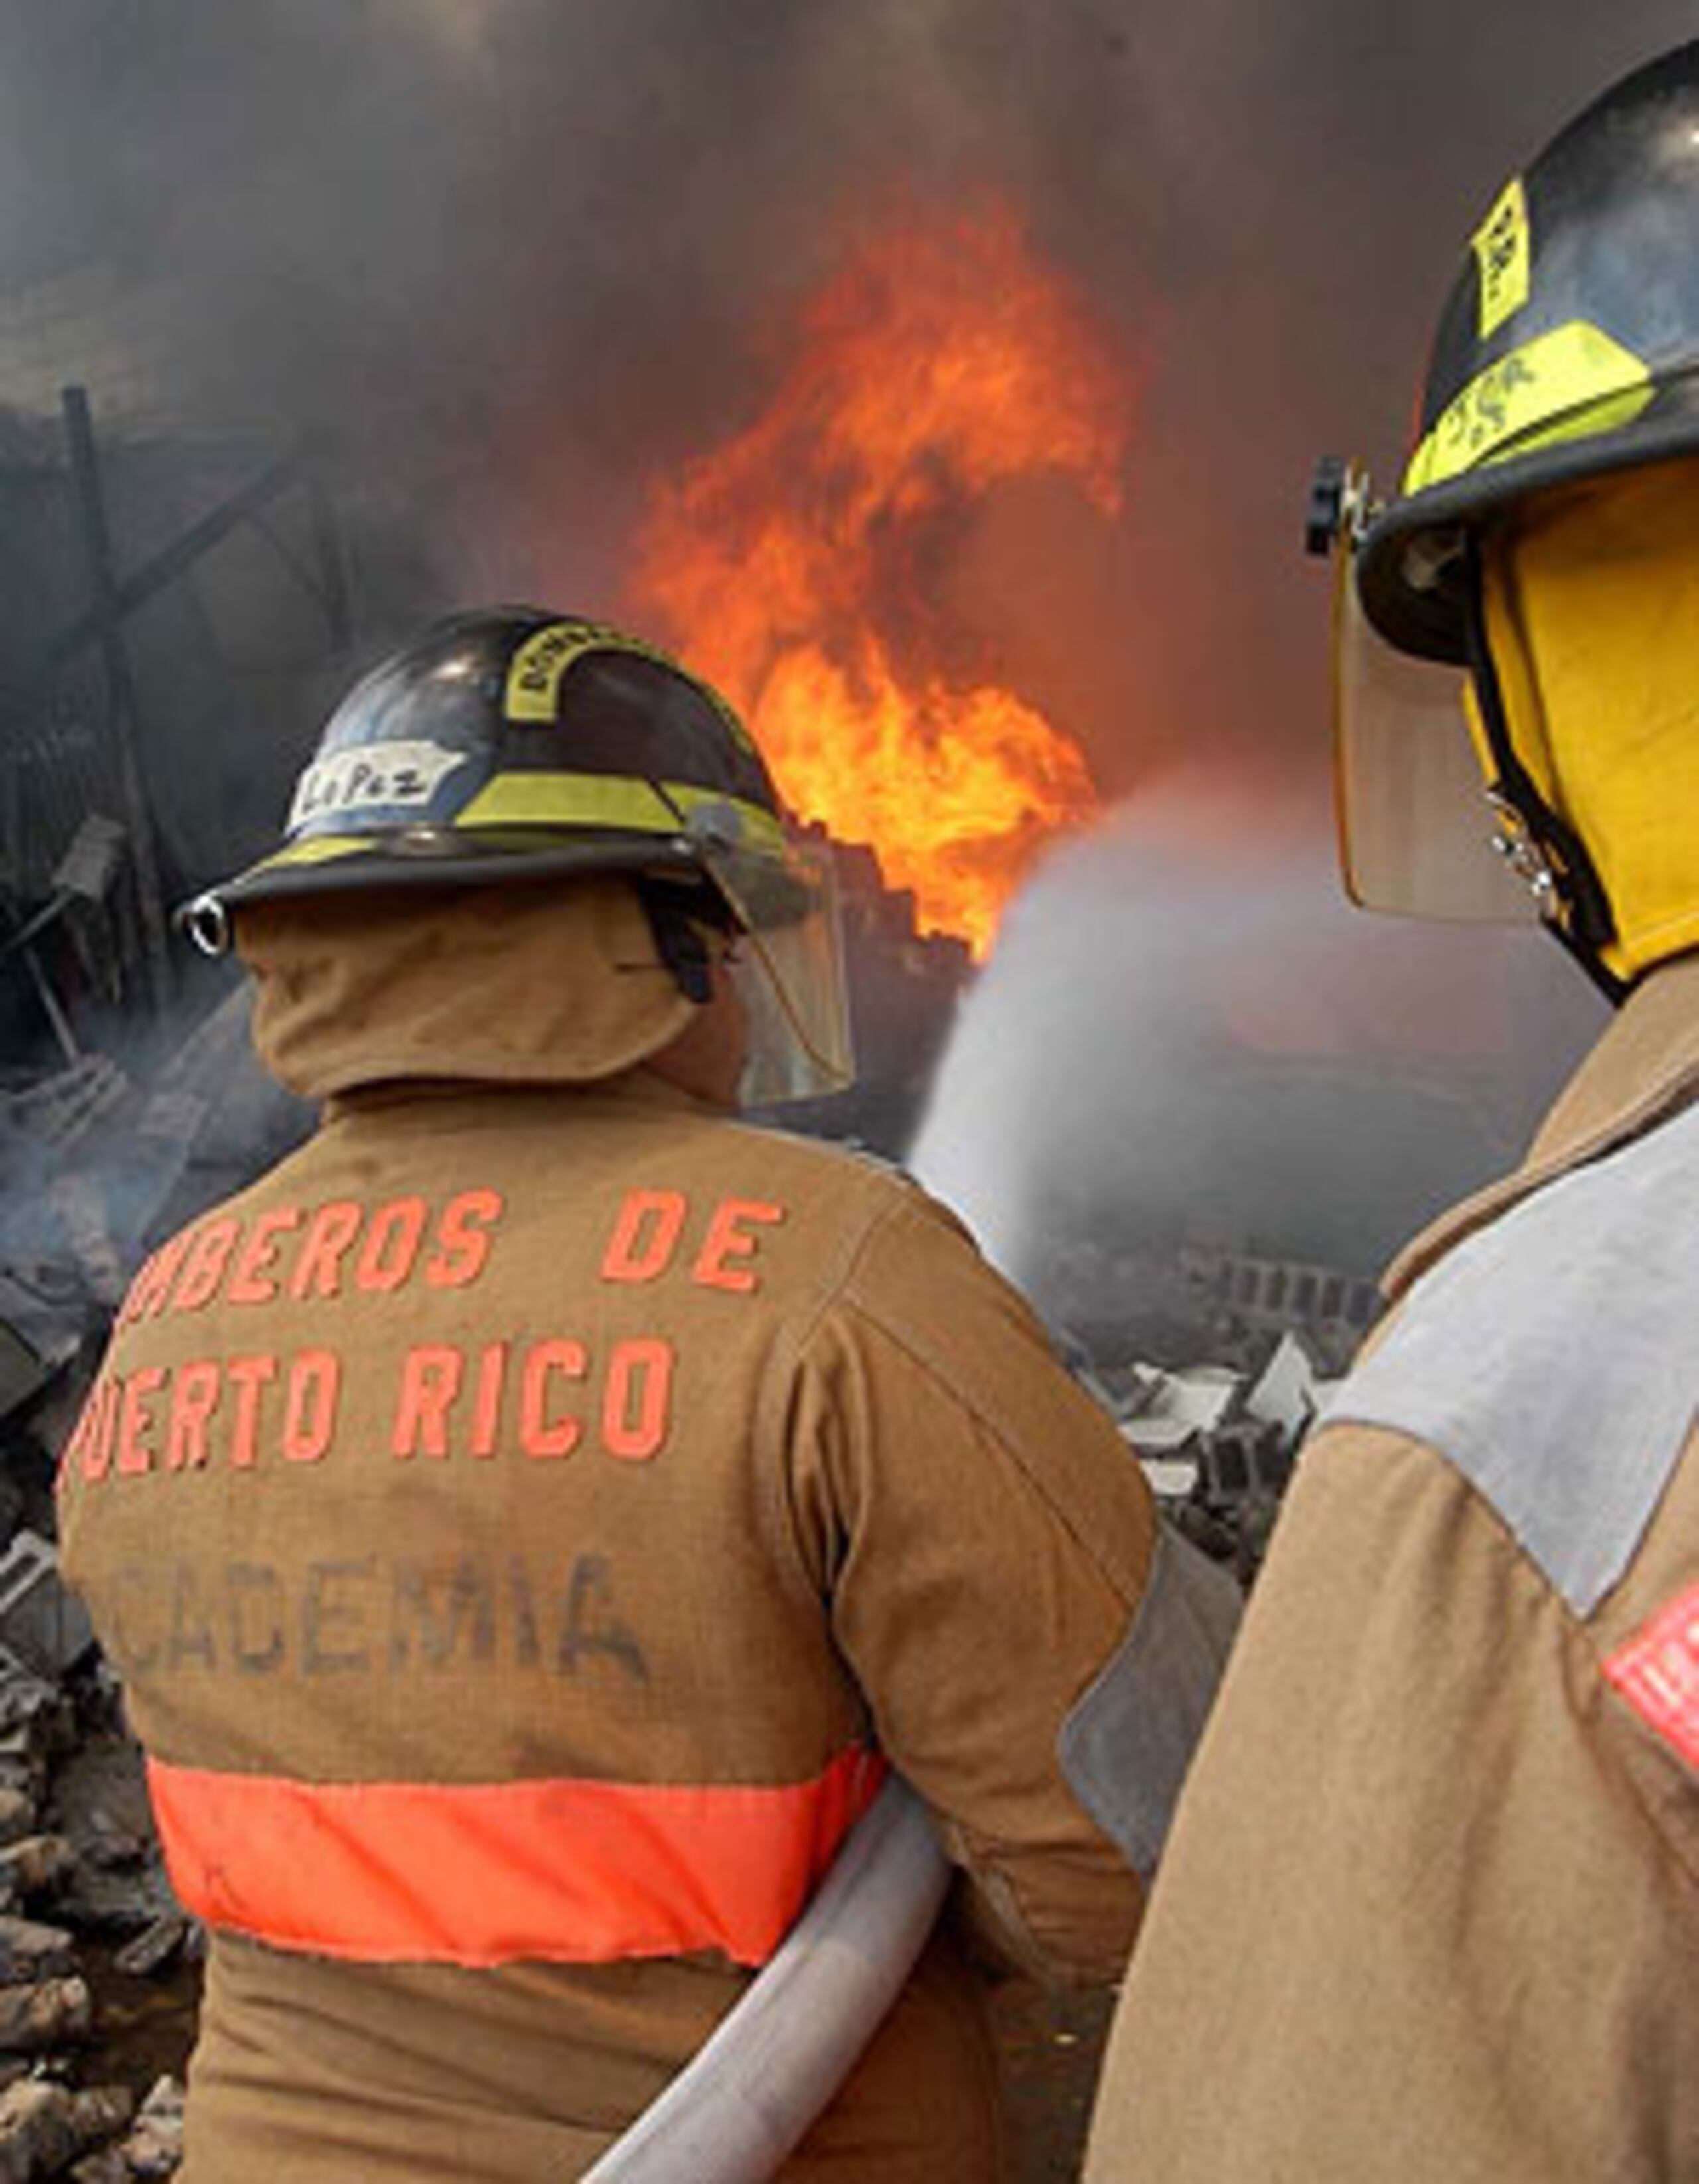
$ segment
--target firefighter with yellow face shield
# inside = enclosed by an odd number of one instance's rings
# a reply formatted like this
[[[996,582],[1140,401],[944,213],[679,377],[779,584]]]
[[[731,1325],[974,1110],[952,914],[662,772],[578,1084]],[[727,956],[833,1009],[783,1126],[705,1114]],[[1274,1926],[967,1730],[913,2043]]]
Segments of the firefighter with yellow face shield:
[[[1699,44],[1641,69],[1584,111],[1495,199],[1472,239],[1435,340],[1418,442],[1400,493],[1379,505],[1358,473],[1332,465],[1320,482],[1312,532],[1338,554],[1337,747],[1346,882],[1360,902],[1454,916],[1514,915],[1525,899],[1620,1009],[1512,1176],[1458,1207],[1407,1247],[1386,1279],[1392,1308],[1308,1443],[1181,1810],[1111,2037],[1086,2171],[1094,2184],[1256,2184],[1301,2176],[1309,2184],[1560,2184],[1699,2176]]]
[[[978,1950],[1046,1971],[1114,1976],[1237,1609],[1230,1583],[1157,1524],[1138,1465],[953,1219],[898,1174],[823,1145],[744,1126],[733,1109],[843,1083],[850,1057],[825,847],[791,827],[755,745],[717,694],[645,644],[599,625],[527,608],[458,616],[384,661],[344,700],[299,784],[283,844],[192,911],[207,945],[233,939],[253,976],[261,1056],[324,1115],[304,1148],[160,1249],[139,1273],[61,1475],[64,1560],[125,1688],[175,1886],[212,1937],[188,2104],[186,2184],[526,2183],[545,2176],[993,2184],[1005,2167]]]

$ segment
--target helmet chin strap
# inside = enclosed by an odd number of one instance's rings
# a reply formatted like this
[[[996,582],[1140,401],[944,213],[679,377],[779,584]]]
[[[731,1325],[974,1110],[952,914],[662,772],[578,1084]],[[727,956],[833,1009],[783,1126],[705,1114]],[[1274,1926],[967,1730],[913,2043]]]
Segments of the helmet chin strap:
[[[657,886],[638,883],[638,892],[660,957],[683,996],[699,1006],[705,1006],[713,997],[713,977],[709,944],[699,918],[694,918],[678,900]]]
[[[1515,750],[1487,629],[1479,543],[1472,534],[1464,544],[1466,591],[1464,629],[1468,663],[1496,774],[1487,794],[1510,832],[1503,850],[1534,894],[1542,921],[1613,1006],[1622,1005],[1631,988],[1606,965],[1600,950],[1615,935],[1615,919],[1601,879],[1583,841],[1545,800]]]

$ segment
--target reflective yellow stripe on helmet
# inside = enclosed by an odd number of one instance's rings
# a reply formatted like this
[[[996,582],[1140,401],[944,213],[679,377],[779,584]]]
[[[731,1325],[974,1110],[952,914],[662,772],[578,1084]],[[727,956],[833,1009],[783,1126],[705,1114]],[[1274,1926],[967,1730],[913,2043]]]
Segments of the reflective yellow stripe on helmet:
[[[719,805],[737,815],[742,846],[777,853],[784,847],[784,832],[777,816],[757,805],[698,785],[675,783],[656,783],[621,777],[543,771],[512,771],[494,777],[454,817],[453,828],[507,826],[604,827],[643,833],[678,833],[682,820],[699,808]]]
[[[748,752],[756,749],[744,722],[717,690],[698,677],[666,651],[606,625],[582,621],[560,621],[535,631],[515,650],[508,669],[504,699],[505,716],[513,722],[553,722],[557,714],[560,683],[567,668],[578,658],[592,652],[628,653],[666,667],[692,685],[711,705],[736,743]]]
[[[1404,476],[1403,491],[1409,495],[1491,463],[1565,439],[1602,431],[1632,420],[1654,393],[1649,369],[1631,352],[1590,322],[1576,319],[1535,337],[1495,361],[1463,387],[1417,447]]]
[[[287,844],[253,868],[257,871],[287,866],[309,866],[371,852],[382,845],[370,837],[320,835],[306,837]]]

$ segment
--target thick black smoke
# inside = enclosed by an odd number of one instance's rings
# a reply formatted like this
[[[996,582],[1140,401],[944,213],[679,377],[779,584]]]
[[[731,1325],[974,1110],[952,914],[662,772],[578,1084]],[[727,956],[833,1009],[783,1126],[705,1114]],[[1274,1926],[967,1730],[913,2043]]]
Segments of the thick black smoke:
[[[1299,550],[1304,487],[1323,448],[1396,466],[1429,337],[1467,237],[1501,184],[1579,105],[1630,66],[1692,33],[1691,0],[1554,8],[1548,0],[0,0],[0,403],[39,398],[54,371],[89,383],[99,419],[120,429],[284,438],[309,426],[337,432],[345,483],[400,509],[446,593],[613,609],[652,483],[749,422],[784,370],[790,314],[832,272],[839,237],[895,204],[1012,203],[1039,248],[1092,298],[1139,388],[1123,517],[1110,524],[1061,484],[1033,480],[989,499],[923,571],[993,671],[1083,743],[1106,798],[1138,800],[1182,773],[1248,842],[1277,818],[1299,868],[1326,887],[1326,578]],[[1222,960],[1179,945],[1153,970],[1139,945],[1106,960],[1095,937],[1111,927],[1218,915],[1178,872],[1167,894],[1104,854],[1087,861],[1090,894],[1022,946],[1032,990],[1091,992],[1077,1036],[1088,1053],[1103,1011],[1173,1053]],[[1298,993],[1333,961],[1301,917],[1281,923],[1282,978]],[[1407,1006],[1388,968],[1391,1019],[1446,1010],[1446,980],[1417,979]],[[106,335],[76,315],[90,293],[109,298]],[[1244,883],[1250,904],[1284,885],[1261,871]],[[999,1037],[1018,1042],[1032,1017],[1019,1007]],[[1068,1080],[1075,1058],[1050,1048],[1051,1078]]]
[[[0,331],[41,304],[19,291],[96,265],[146,292],[156,402],[186,429],[340,427],[350,462],[404,485],[453,589],[610,599],[648,482],[749,417],[774,368],[787,304],[827,273],[838,235],[894,196],[1008,197],[1030,217],[1039,248],[1083,281],[1142,363],[1145,402],[1124,521],[1112,533],[1036,493],[992,510],[963,598],[1011,668],[1083,738],[1111,794],[1178,749],[1312,776],[1319,688],[1317,587],[1293,543],[1307,466],[1324,444],[1392,458],[1430,326],[1464,237],[1503,176],[1586,96],[1635,61],[1691,31],[1683,0],[1554,9],[1541,0],[1441,0],[1397,9],[1334,0],[1202,0],[1183,9],[1123,0],[6,0],[0,10]],[[82,356],[98,407],[122,359]],[[1009,533],[1051,548],[1022,571]]]

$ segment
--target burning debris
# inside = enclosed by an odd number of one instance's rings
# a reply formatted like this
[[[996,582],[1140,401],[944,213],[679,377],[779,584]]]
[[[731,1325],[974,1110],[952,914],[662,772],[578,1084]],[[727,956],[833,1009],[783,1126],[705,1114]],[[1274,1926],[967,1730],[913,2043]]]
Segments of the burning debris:
[[[983,958],[1008,899],[1045,840],[1092,817],[1097,795],[1078,744],[1017,695],[966,670],[940,605],[941,571],[927,568],[974,501],[1011,480],[1065,475],[1106,518],[1116,513],[1130,421],[1127,365],[1061,279],[1039,265],[1015,218],[996,210],[975,219],[924,220],[865,239],[802,311],[798,351],[761,416],[721,448],[701,458],[655,504],[632,589],[641,616],[658,616],[682,653],[741,707],[796,811],[845,842],[874,844],[887,884],[912,893],[920,932],[957,936]]]

